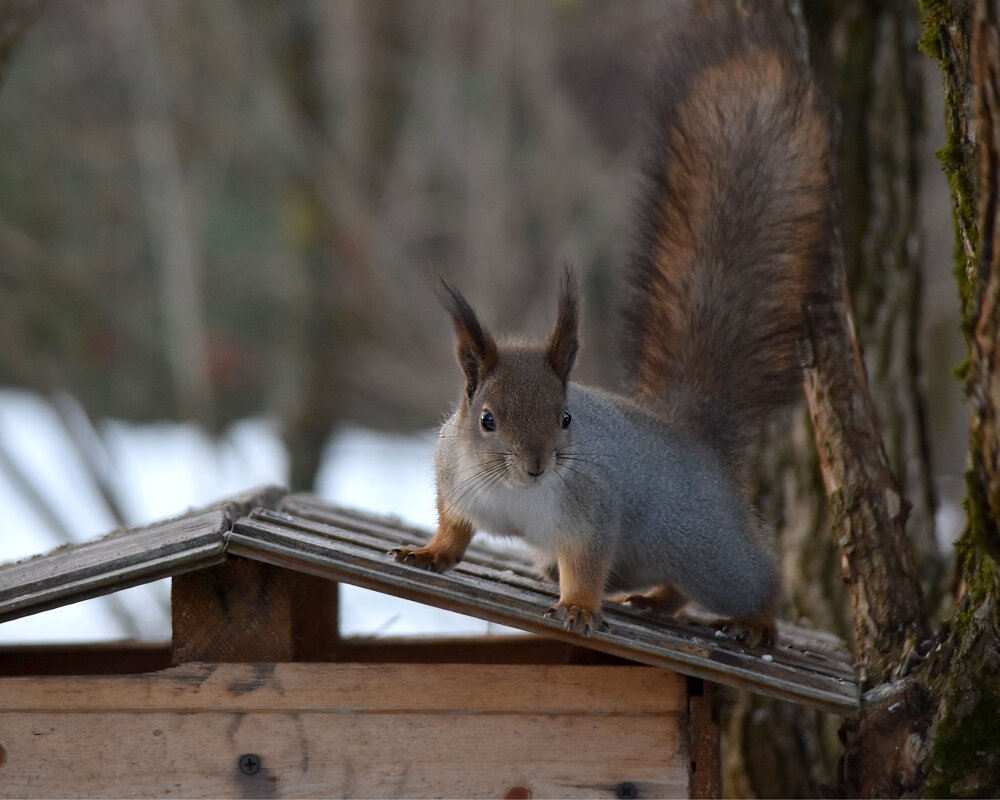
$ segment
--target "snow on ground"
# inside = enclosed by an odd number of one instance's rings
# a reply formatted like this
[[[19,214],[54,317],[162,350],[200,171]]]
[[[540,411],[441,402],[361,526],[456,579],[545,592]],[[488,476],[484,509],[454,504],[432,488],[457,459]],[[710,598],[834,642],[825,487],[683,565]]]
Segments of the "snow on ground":
[[[107,477],[128,525],[147,524],[263,484],[287,484],[288,460],[276,423],[266,419],[247,419],[234,424],[215,441],[192,424],[137,424],[108,420],[89,433],[97,469]],[[118,527],[52,405],[47,399],[21,390],[0,390],[0,455],[7,453],[55,516],[47,520],[14,484],[0,457],[0,506],[4,511],[0,532],[0,564],[52,550],[66,541],[83,542]],[[362,429],[345,429],[329,440],[317,479],[316,494],[342,505],[397,516],[410,523],[432,528],[435,522],[432,458],[435,432],[408,436],[384,434]],[[0,624],[0,644],[55,642],[93,642],[129,639],[160,642],[170,639],[169,581],[164,580]],[[341,632],[348,636],[506,633],[508,628],[341,584]],[[965,516],[957,505],[944,503],[938,513],[938,532],[943,550],[959,535]],[[73,400],[63,397],[63,405],[73,412]]]
[[[95,434],[98,467],[108,478],[128,526],[152,522],[263,484],[287,484],[288,461],[277,424],[264,418],[236,422],[216,441],[192,424],[141,425],[117,421],[102,421]],[[0,464],[0,505],[5,511],[0,533],[0,564],[45,552],[64,542],[52,529],[61,526],[72,542],[85,541],[117,527],[57,414],[47,399],[21,390],[0,390],[0,445],[58,517],[46,521],[13,483],[9,471]],[[384,434],[360,429],[344,429],[328,442],[315,488],[318,495],[340,504],[377,513],[393,514],[410,523],[430,527],[435,523],[432,459],[434,432],[409,436]],[[164,580],[0,624],[0,644],[55,642],[92,642],[128,639],[163,641],[170,639],[169,581]],[[478,620],[341,584],[341,632],[347,636],[503,633],[508,629]]]

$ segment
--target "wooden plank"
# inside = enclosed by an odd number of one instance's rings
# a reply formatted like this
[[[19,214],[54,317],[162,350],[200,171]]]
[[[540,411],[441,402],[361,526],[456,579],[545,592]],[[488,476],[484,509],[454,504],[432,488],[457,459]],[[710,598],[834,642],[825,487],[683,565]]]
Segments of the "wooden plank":
[[[5,750],[0,797],[232,796],[473,797],[616,797],[627,783],[642,797],[680,797],[688,794],[685,682],[675,674],[644,667],[573,667],[373,665],[234,665],[188,667],[159,674],[116,678],[0,679],[0,744]],[[240,767],[242,755],[258,759],[245,771]]]
[[[283,526],[303,530],[321,530],[333,539],[351,543],[366,544],[376,549],[425,543],[430,537],[430,531],[401,523],[394,518],[333,506],[309,494],[292,494],[283,499],[278,512],[261,509],[254,513],[258,518],[275,521]],[[778,626],[781,641],[787,645],[788,656],[821,671],[828,670],[840,677],[851,679],[854,674],[852,659],[843,641],[834,635],[779,621]],[[482,541],[478,536],[456,569],[472,574],[483,574],[482,569],[501,573],[506,584],[537,590],[552,584],[540,580],[533,563],[522,548],[508,548],[493,540]],[[638,619],[670,625],[679,624],[672,617],[658,617],[646,611],[620,606],[620,612]],[[706,626],[716,617],[696,607],[690,607],[685,614],[693,621]],[[318,528],[311,522],[321,522],[325,527]]]
[[[141,528],[120,531],[94,541],[57,550],[45,555],[0,567],[0,622],[13,619],[220,562],[225,556],[225,533],[230,523],[224,509],[212,508]]]
[[[720,639],[698,626],[659,620],[654,624],[612,603],[605,604],[605,615],[611,625],[610,632],[599,632],[587,639],[563,630],[559,624],[542,616],[555,599],[556,586],[519,579],[515,584],[503,573],[469,562],[446,574],[430,573],[397,563],[384,552],[388,549],[370,530],[360,537],[335,526],[300,520],[288,521],[269,513],[238,520],[227,540],[230,552],[408,598],[650,664],[793,701],[803,702],[839,714],[857,714],[859,699],[856,679],[840,660],[825,659],[820,653],[804,655],[783,645],[769,651],[751,649],[729,639]]]
[[[248,492],[235,498],[150,525],[117,531],[97,540],[59,548],[49,553],[22,561],[0,566],[0,622],[13,619],[144,583],[219,563],[225,556],[225,534],[235,519],[255,506],[276,504],[286,492],[278,487],[266,487]]]
[[[565,642],[530,634],[497,636],[493,635],[442,637],[390,637],[370,639],[358,638],[342,639],[338,645],[334,660],[341,662],[374,663],[417,663],[436,664],[443,663],[466,664],[559,664],[628,665],[636,662]]]
[[[855,683],[855,675],[850,663],[850,656],[843,648],[835,651],[829,641],[836,641],[835,637],[821,635],[809,640],[804,639],[804,629],[797,629],[793,626],[782,626],[784,631],[795,631],[790,642],[779,648],[783,663],[799,666],[804,669],[851,683]],[[552,584],[510,575],[508,571],[499,572],[487,566],[481,566],[482,562],[475,554],[459,564],[449,575],[486,580],[480,587],[485,594],[512,597],[519,595],[530,602],[535,595],[541,595],[554,601],[557,594],[556,587]],[[364,535],[302,520],[288,522],[289,516],[259,512],[258,519],[264,521],[275,520],[283,527],[308,534],[317,533],[346,546],[358,544],[379,554],[387,547],[375,534],[372,528]],[[705,639],[706,630],[696,625],[688,625],[669,617],[656,617],[626,606],[606,603],[606,608],[633,621],[642,628],[655,631],[666,629]],[[708,643],[714,648],[732,648],[732,643],[709,638]],[[438,581],[442,577],[418,571],[417,575],[426,575],[430,581]],[[800,649],[806,643],[816,650],[808,651]],[[581,640],[589,646],[592,640]],[[744,649],[736,646],[736,651],[741,653]],[[515,589],[523,589],[528,591],[518,593]]]
[[[717,798],[721,796],[721,741],[719,715],[714,699],[716,688],[713,684],[695,679],[690,679],[688,695],[689,715],[690,775],[690,798]]]
[[[95,675],[141,673],[159,671],[170,666],[170,647],[166,644],[150,644],[131,642],[119,642],[111,644],[28,645],[0,646],[0,676],[85,675]]]
[[[296,518],[320,522],[343,530],[361,533],[371,533],[385,542],[393,542],[394,546],[424,544],[430,540],[431,531],[406,524],[394,517],[334,506],[308,494],[292,494],[282,500],[279,510],[287,515],[293,525]],[[506,569],[516,574],[532,578],[539,577],[534,562],[525,547],[479,536],[473,541],[466,553],[466,558],[497,569]]]
[[[582,647],[529,634],[500,636],[402,637],[340,639],[330,660],[343,663],[473,664],[523,664],[626,665],[634,662]],[[171,666],[171,645],[123,642],[110,644],[17,645],[0,647],[0,676],[89,675],[119,675],[160,671]],[[295,659],[305,662],[316,659]]]
[[[229,712],[125,714],[111,711],[93,714],[52,713],[3,715],[6,737],[11,741],[0,797],[299,797],[411,798],[434,797],[615,797],[617,786],[628,785],[640,797],[687,797],[687,774],[669,756],[677,750],[676,725],[657,718],[509,715],[485,717],[431,714],[373,715],[319,713],[308,710],[286,714]],[[244,774],[239,765],[247,755],[257,763],[255,774]]]
[[[551,714],[591,713],[653,715],[680,713],[686,710],[686,681],[674,672],[645,666],[623,666],[440,664],[380,664],[237,663],[231,664],[186,664],[156,673],[120,676],[24,677],[0,678],[0,713],[54,710],[93,711],[108,708],[119,710],[203,710],[262,711],[335,710],[428,711],[483,714],[525,712]]]
[[[252,560],[230,557],[220,564],[173,577],[171,594],[172,646],[171,664],[195,661],[234,662],[274,661],[324,661],[332,658],[338,639],[338,596],[336,584],[326,579]]]

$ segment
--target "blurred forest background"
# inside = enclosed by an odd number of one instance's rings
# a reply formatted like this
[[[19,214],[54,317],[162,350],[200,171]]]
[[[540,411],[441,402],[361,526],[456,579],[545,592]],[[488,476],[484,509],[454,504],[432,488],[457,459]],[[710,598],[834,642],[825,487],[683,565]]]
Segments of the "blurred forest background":
[[[105,0],[83,3],[52,1],[16,4],[32,17],[3,68],[4,28],[0,25],[0,384],[44,397],[79,442],[107,420],[192,422],[216,438],[249,417],[273,420],[284,442],[286,481],[293,489],[313,489],[329,437],[347,425],[404,433],[431,430],[460,392],[451,329],[432,288],[438,272],[457,284],[493,328],[543,333],[554,316],[557,274],[565,261],[575,264],[584,292],[583,342],[576,379],[616,385],[620,278],[629,249],[647,85],[660,31],[684,0],[574,0],[487,2],[464,0],[245,0]],[[913,506],[909,524],[932,612],[944,613],[950,543],[961,531],[969,423],[954,369],[967,355],[960,331],[949,189],[933,154],[944,142],[940,73],[915,47],[920,33],[916,2],[787,0],[804,21],[821,78],[841,106],[846,256],[858,328],[892,466]],[[762,461],[760,501],[780,531],[790,596],[784,613],[850,637],[850,625],[804,410],[789,430],[792,447]],[[777,785],[736,777],[730,793],[813,795],[834,770],[837,723],[759,699],[734,711],[727,735],[768,744],[778,766],[750,753],[763,772],[792,775],[782,764],[801,763],[802,782]],[[0,435],[0,477],[17,476],[19,464]],[[109,506],[116,504],[114,476],[98,476]],[[783,750],[774,730],[796,730]],[[0,0],[0,23],[13,4]]]
[[[360,2],[158,2],[43,3],[6,69],[0,96],[0,385],[72,394],[92,418],[195,420],[213,434],[246,415],[270,415],[281,420],[295,488],[311,487],[324,438],[345,420],[396,431],[432,427],[457,390],[450,329],[432,294],[437,272],[455,281],[497,327],[543,331],[553,313],[554,277],[563,261],[575,263],[586,289],[584,347],[577,379],[609,383],[616,379],[617,278],[628,247],[644,89],[661,23],[677,10],[672,2]],[[964,455],[964,421],[950,370],[963,357],[951,274],[947,190],[933,162],[933,136],[923,149],[927,177],[919,235],[926,274],[922,319],[937,477],[945,497],[956,497]],[[938,81],[929,67],[922,72],[934,90]]]
[[[613,376],[614,274],[624,256],[644,74],[641,58],[670,4],[386,2],[127,2],[46,3],[10,62],[0,100],[0,384],[72,393],[92,417],[195,420],[212,433],[249,414],[280,418],[292,458],[291,483],[311,487],[322,442],[344,420],[395,430],[432,427],[458,390],[450,328],[433,295],[437,272],[459,283],[489,319],[518,330],[549,325],[555,276],[564,260],[575,263],[587,287],[587,347],[581,377],[603,380]]]

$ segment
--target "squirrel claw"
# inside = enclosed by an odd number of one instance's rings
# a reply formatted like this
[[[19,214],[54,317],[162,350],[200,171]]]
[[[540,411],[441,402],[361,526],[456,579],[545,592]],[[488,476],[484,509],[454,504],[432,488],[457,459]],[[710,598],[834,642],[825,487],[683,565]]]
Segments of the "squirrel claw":
[[[656,605],[643,594],[629,594],[631,595],[617,597],[612,599],[623,604],[628,605],[634,609],[643,612],[649,612],[656,609]]]
[[[566,630],[579,633],[586,637],[590,637],[595,630],[605,632],[611,629],[598,610],[591,611],[575,603],[560,603],[546,610],[544,617],[563,622],[563,626]]]
[[[719,619],[712,623],[712,627],[751,647],[758,647],[773,648],[778,644],[778,633],[772,617],[765,617],[758,619]]]
[[[398,562],[435,572],[442,572],[452,567],[456,560],[446,555],[435,552],[426,547],[414,549],[402,547],[387,552]]]

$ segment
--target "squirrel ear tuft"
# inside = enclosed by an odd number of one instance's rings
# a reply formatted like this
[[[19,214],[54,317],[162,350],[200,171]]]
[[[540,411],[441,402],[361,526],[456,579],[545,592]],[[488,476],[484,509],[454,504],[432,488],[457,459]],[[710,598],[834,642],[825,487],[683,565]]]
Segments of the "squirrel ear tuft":
[[[552,368],[563,383],[567,383],[578,349],[578,295],[576,279],[572,267],[566,265],[561,277],[557,319],[548,342],[546,354]]]
[[[466,397],[471,399],[482,380],[495,367],[497,360],[497,347],[491,335],[480,323],[473,309],[457,289],[451,286],[442,277],[440,281],[442,289],[439,295],[442,303],[452,318],[457,337],[457,349],[458,359],[466,378]]]

